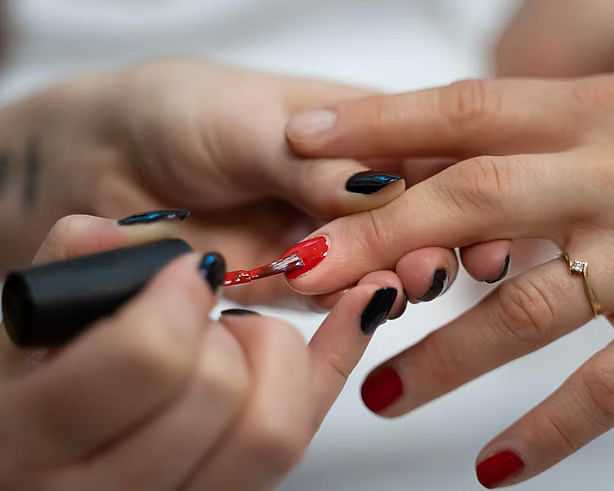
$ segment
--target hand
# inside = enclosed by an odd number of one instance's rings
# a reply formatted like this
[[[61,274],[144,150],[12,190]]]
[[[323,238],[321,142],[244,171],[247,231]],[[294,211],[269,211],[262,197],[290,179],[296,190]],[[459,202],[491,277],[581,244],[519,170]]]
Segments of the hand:
[[[611,26],[614,19],[614,4],[608,0],[588,0],[579,4],[573,0],[526,0],[522,5],[505,30],[497,44],[495,51],[495,68],[498,76],[549,77],[573,77],[610,72],[614,66],[612,59],[612,46],[614,35]]]
[[[375,194],[346,191],[346,183],[350,177],[368,169],[367,165],[351,160],[340,161],[318,160],[304,162],[288,153],[283,127],[289,114],[304,107],[363,94],[360,90],[327,83],[261,74],[194,61],[165,61],[131,68],[122,72],[84,78],[50,90],[27,102],[30,124],[39,125],[27,131],[40,136],[39,165],[44,171],[40,178],[54,180],[41,188],[41,192],[55,189],[59,197],[48,197],[40,203],[40,215],[50,208],[49,202],[70,200],[55,218],[67,213],[89,213],[113,218],[153,209],[183,207],[192,210],[192,216],[179,233],[198,250],[224,250],[231,269],[253,267],[271,261],[324,220],[384,204],[405,191],[403,181],[392,175]],[[272,279],[254,286],[228,289],[225,293],[234,300],[247,304],[299,301],[297,297],[292,297],[283,279]],[[13,247],[9,252],[23,256],[28,247]],[[18,237],[32,228],[32,222],[24,232],[21,220]],[[319,305],[329,306],[325,299],[315,299]]]
[[[590,283],[606,313],[614,312],[614,291],[609,283],[614,270],[610,252],[614,244],[614,213],[610,202],[614,187],[613,144],[614,76],[599,77],[562,81],[521,80],[465,81],[441,88],[392,96],[377,96],[325,106],[335,115],[330,130],[313,133],[288,132],[296,151],[311,157],[396,158],[408,156],[458,156],[466,159],[411,187],[398,199],[378,209],[335,220],[313,234],[329,236],[329,254],[310,274],[291,281],[294,288],[308,293],[339,289],[372,270],[395,267],[404,284],[410,274],[405,265],[405,255],[423,247],[465,247],[485,241],[522,238],[549,238],[572,257],[590,263]],[[384,416],[398,416],[440,396],[493,369],[540,348],[586,323],[594,316],[580,276],[574,275],[559,257],[504,282],[475,307],[374,371],[363,384],[363,397],[368,407]],[[554,394],[489,443],[478,456],[478,477],[488,488],[526,480],[547,469],[614,426],[614,346],[608,346],[585,363]]]
[[[190,254],[170,264],[134,299],[116,313],[99,322],[62,350],[52,353],[20,354],[8,342],[4,330],[0,330],[0,448],[4,457],[0,463],[0,489],[89,490],[93,491],[113,489],[183,491],[210,489],[265,491],[272,488],[300,457],[360,357],[377,325],[385,320],[390,311],[401,309],[400,284],[392,272],[370,275],[345,294],[306,347],[301,335],[285,322],[256,314],[238,315],[230,312],[213,321],[209,315],[216,299],[200,268],[201,254]],[[36,257],[39,263],[174,235],[177,229],[171,221],[122,228],[112,220],[86,216],[69,216],[55,226]]]

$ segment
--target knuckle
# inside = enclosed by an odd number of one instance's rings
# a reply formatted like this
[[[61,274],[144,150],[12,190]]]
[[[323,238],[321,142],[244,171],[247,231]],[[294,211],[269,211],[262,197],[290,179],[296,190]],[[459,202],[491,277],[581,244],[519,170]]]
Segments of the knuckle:
[[[364,234],[361,234],[365,243],[367,250],[372,251],[376,251],[381,250],[386,247],[386,244],[389,243],[389,239],[387,230],[388,228],[379,210],[369,210],[365,212],[366,214],[366,229]]]
[[[466,137],[466,131],[473,131],[478,130],[493,119],[500,111],[500,98],[491,81],[475,79],[454,82],[442,90],[440,96],[440,111],[451,124],[460,128]]]
[[[496,157],[483,156],[465,161],[449,168],[431,179],[437,193],[443,196],[444,202],[450,203],[456,210],[462,214],[478,211],[482,213],[491,212],[498,215],[504,211],[505,196],[510,192],[511,179],[506,166]]]
[[[463,373],[466,369],[461,354],[454,350],[453,345],[442,339],[437,331],[426,337],[421,344],[424,351],[419,358],[415,357],[416,362],[421,360],[427,364],[426,369],[423,373],[429,373],[434,382],[434,386],[446,388],[453,385],[455,374]]]
[[[575,440],[572,434],[568,429],[564,421],[556,415],[545,411],[540,421],[540,426],[547,434],[544,435],[544,439],[550,441],[559,448],[562,455],[568,455],[577,451],[581,446],[581,444]],[[554,435],[555,441],[552,441],[551,435]]]
[[[495,292],[496,299],[495,304],[495,310],[497,322],[494,324],[506,334],[522,344],[545,344],[555,336],[553,325],[555,319],[554,302],[551,297],[556,290],[543,284],[542,280],[525,277],[517,277],[502,283]]]
[[[614,363],[602,354],[587,363],[580,371],[583,383],[593,409],[594,410],[589,412],[593,415],[593,420],[605,429],[610,429],[614,424]]]

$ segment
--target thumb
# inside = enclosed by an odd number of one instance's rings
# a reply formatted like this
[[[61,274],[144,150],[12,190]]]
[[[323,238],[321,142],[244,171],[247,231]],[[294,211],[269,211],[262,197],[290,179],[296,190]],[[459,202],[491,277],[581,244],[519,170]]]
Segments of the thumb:
[[[71,215],[61,218],[52,228],[34,258],[33,263],[38,264],[47,262],[64,260],[72,257],[95,253],[117,248],[130,246],[178,236],[178,222],[189,216],[189,211],[184,209],[175,209],[171,210],[157,210],[131,216],[118,220],[86,215]]]

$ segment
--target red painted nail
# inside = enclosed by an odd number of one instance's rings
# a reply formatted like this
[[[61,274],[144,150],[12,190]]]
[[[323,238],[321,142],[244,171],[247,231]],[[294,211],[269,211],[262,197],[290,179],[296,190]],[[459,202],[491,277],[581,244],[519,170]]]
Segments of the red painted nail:
[[[524,462],[514,453],[510,451],[503,451],[492,456],[477,465],[476,471],[479,482],[488,489],[492,489],[496,487],[513,476],[521,472],[524,468]]]
[[[301,258],[304,264],[303,267],[286,274],[288,279],[294,279],[298,277],[317,266],[326,256],[328,251],[328,245],[326,237],[320,236],[299,243],[286,251],[281,257],[286,257],[295,254]]]
[[[403,387],[401,379],[396,371],[390,367],[382,367],[369,375],[364,382],[361,389],[361,394],[363,401],[367,408],[376,413],[379,413],[401,397],[403,393]]]

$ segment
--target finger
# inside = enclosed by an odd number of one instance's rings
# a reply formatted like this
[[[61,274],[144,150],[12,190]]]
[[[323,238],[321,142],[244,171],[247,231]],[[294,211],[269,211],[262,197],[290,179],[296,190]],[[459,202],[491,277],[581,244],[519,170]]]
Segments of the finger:
[[[211,450],[238,416],[249,392],[249,376],[247,364],[240,346],[231,334],[220,324],[212,324],[203,333],[199,343],[196,369],[185,393],[169,408],[134,434],[105,449],[102,454],[80,467],[62,476],[63,489],[142,489],[163,491],[180,488],[205,453]]]
[[[405,312],[407,304],[407,299],[404,294],[401,280],[393,271],[377,271],[366,275],[360,280],[359,284],[365,284],[378,285],[382,288],[393,288],[397,290],[398,294],[389,315],[389,319],[395,319],[400,317]],[[334,308],[344,295],[352,289],[350,288],[330,294],[305,298],[310,299],[313,306],[312,310],[317,310],[321,312],[327,312]]]
[[[221,320],[242,346],[250,368],[251,394],[239,421],[225,436],[223,442],[209,455],[205,455],[202,464],[185,487],[187,491],[209,489],[223,489],[229,491],[241,491],[247,489],[272,489],[274,484],[297,462],[314,433],[311,362],[302,337],[293,327],[280,320],[258,315],[223,315]],[[237,461],[242,463],[242,473],[236,470]]]
[[[189,216],[189,212],[183,208],[172,210],[156,210],[118,220],[85,215],[71,215],[61,218],[52,228],[33,260],[35,264],[66,259],[71,257],[95,253],[115,248],[124,247],[177,236],[179,222]]]
[[[363,385],[363,398],[366,405],[379,414],[386,416],[397,416],[428,402],[495,368],[542,347],[575,329],[592,318],[592,311],[584,289],[583,280],[576,275],[571,275],[566,264],[560,259],[555,259],[526,273],[507,280],[476,306],[445,326],[429,335],[417,344],[385,363],[382,368],[371,373]],[[601,263],[603,268],[591,275],[591,283],[606,306],[612,305],[613,297],[607,286],[607,277],[614,272],[614,265]],[[598,245],[582,252],[582,258],[596,264],[600,258]],[[600,238],[602,244],[609,242]]]
[[[614,380],[613,376],[614,358],[614,346],[611,345],[592,357],[577,371],[552,395],[488,444],[480,453],[477,459],[477,476],[482,484],[490,489],[523,481],[535,476],[553,466],[614,426]]]
[[[322,219],[329,219],[379,207],[391,201],[403,193],[405,189],[405,182],[399,175],[384,171],[372,170],[357,161],[344,159],[342,160],[325,160],[303,161],[294,160],[280,168],[275,169],[273,187],[271,191],[304,211],[310,216]]]
[[[584,4],[584,9],[577,9],[573,0],[547,0],[536,2],[526,1],[507,25],[506,29],[496,47],[496,76],[568,77],[575,77],[610,72],[612,68],[610,50],[614,37],[610,28],[612,18],[614,18],[614,5],[606,0],[593,0]],[[591,29],[582,29],[577,26],[591,26]]]
[[[326,246],[318,261],[313,261],[290,276],[292,288],[305,294],[321,294],[347,287],[369,271],[389,269],[406,253],[426,247],[456,248],[494,240],[527,237],[540,237],[562,242],[559,225],[581,214],[585,216],[594,213],[594,202],[601,199],[600,193],[577,188],[577,159],[587,158],[580,151],[555,155],[533,155],[506,157],[482,157],[462,162],[409,189],[399,198],[381,208],[336,219],[313,233],[311,237],[325,237]],[[301,249],[312,242],[303,242],[289,251],[301,254]]]
[[[431,247],[417,250],[407,254],[400,259],[396,267],[396,272],[401,279],[406,295],[411,303],[429,302],[444,294],[455,280],[458,270],[458,264],[456,256],[453,250],[448,249]]]
[[[508,240],[497,240],[465,247],[460,250],[461,261],[464,267],[473,278],[479,281],[483,281],[489,283],[496,283],[506,277],[509,271],[511,260],[511,249],[512,243]]]
[[[23,459],[43,465],[59,465],[87,455],[125,433],[177,397],[184,391],[196,364],[197,347],[207,315],[215,299],[202,277],[210,273],[197,271],[201,260],[197,255],[190,255],[179,259],[162,271],[138,297],[112,317],[100,323],[70,345],[43,369],[35,371],[7,386],[3,397],[4,402],[0,410],[11,424],[1,428],[21,441]]]
[[[572,113],[567,110],[574,93],[574,83],[566,81],[503,79],[499,80],[475,80],[456,82],[449,86],[395,95],[376,95],[326,106],[322,109],[296,114],[288,123],[286,133],[294,151],[303,156],[317,157],[374,158],[409,157],[474,156],[480,154],[526,153],[545,150],[550,151],[561,149],[570,142],[577,124]]]
[[[362,356],[375,330],[388,320],[395,303],[400,299],[404,299],[401,285],[397,278],[395,287],[380,284],[363,282],[348,291],[340,300],[316,332],[309,344],[313,362],[313,377],[315,384],[315,401],[317,401],[317,413],[315,421],[319,425],[344,386],[350,374]]]

